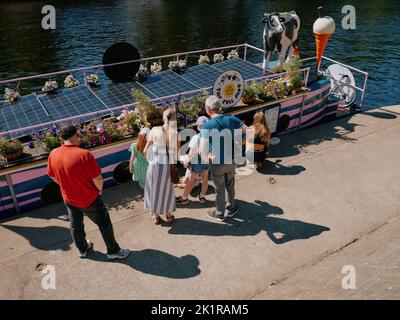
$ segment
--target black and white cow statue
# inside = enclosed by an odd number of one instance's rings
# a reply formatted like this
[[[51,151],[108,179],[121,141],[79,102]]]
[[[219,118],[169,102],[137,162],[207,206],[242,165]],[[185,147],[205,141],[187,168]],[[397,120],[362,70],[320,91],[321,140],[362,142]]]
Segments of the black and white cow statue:
[[[279,55],[279,64],[283,64],[286,58],[286,55],[289,49],[287,60],[293,55],[294,48],[297,48],[297,40],[300,27],[300,19],[294,10],[286,13],[265,13],[262,21],[260,22],[265,23],[263,36],[264,48],[264,52],[263,69],[266,70],[271,56],[274,51],[278,51]]]

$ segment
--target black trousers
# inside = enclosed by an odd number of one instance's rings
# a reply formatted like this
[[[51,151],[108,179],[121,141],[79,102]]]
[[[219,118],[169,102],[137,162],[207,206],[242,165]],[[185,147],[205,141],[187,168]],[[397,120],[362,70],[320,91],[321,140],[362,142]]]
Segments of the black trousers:
[[[87,208],[78,208],[70,204],[65,202],[67,207],[70,220],[70,229],[73,240],[76,246],[82,254],[88,250],[86,239],[86,234],[84,228],[84,215],[85,215],[96,224],[99,228],[107,248],[107,254],[114,254],[120,251],[120,248],[115,238],[112,224],[107,210],[100,196]]]

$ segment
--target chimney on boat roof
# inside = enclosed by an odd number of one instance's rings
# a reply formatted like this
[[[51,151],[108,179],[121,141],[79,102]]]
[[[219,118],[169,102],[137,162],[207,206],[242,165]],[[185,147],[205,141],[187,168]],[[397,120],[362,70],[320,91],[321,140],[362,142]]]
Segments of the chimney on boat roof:
[[[323,10],[324,12],[324,7],[322,6],[320,6],[316,9],[318,10],[319,18],[323,18],[324,17],[324,13]]]

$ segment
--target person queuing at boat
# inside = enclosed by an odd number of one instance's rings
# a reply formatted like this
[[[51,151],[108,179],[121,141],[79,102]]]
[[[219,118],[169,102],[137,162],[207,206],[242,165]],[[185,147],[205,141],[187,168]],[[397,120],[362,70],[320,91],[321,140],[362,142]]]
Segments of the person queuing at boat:
[[[239,210],[235,202],[235,161],[233,151],[235,148],[235,131],[240,130],[242,135],[246,133],[247,126],[235,116],[221,114],[222,109],[220,100],[215,96],[209,96],[205,101],[206,111],[210,118],[208,122],[204,124],[200,132],[200,153],[203,161],[211,159],[210,169],[211,175],[216,191],[216,208],[208,211],[208,216],[218,220],[223,221],[228,217],[233,217]],[[227,190],[229,203],[227,206],[225,194]],[[225,144],[227,148],[228,152],[225,152]],[[224,214],[227,209],[227,215]]]
[[[205,195],[206,195],[208,188],[208,177],[209,163],[202,163],[199,153],[200,133],[198,133],[192,137],[189,143],[189,150],[187,162],[185,162],[184,166],[189,169],[190,173],[188,179],[184,192],[182,196],[177,198],[177,204],[184,205],[189,204],[189,196],[194,187],[197,180],[200,176],[202,182],[201,191],[199,195],[199,203],[205,203],[206,201]],[[198,131],[200,132],[203,126],[208,120],[208,118],[204,116],[200,116],[197,120],[196,123]]]
[[[180,180],[180,181],[176,186],[176,187],[181,189],[185,189],[189,181],[190,176],[191,172],[189,168],[186,168],[185,174]],[[199,175],[195,182],[194,187],[200,186],[201,180]],[[185,162],[180,161],[184,164]]]
[[[268,127],[267,126],[265,115],[262,111],[259,111],[254,114],[253,120],[253,124],[249,128],[251,131],[251,133],[246,141],[246,157],[250,162],[254,161],[257,170],[261,169],[264,161],[266,158],[270,142],[271,135]]]
[[[131,153],[129,170],[132,175],[132,179],[138,182],[139,188],[144,189],[146,177],[148,166],[148,162],[146,157],[143,152],[147,142],[147,137],[150,133],[150,129],[144,126],[139,133],[137,138],[137,142],[132,143],[129,149]]]
[[[170,163],[177,153],[176,143],[177,139],[173,134],[172,123],[177,121],[175,113],[172,109],[166,109],[163,114],[163,125],[153,127],[150,132],[148,138],[147,143],[144,149],[144,152],[149,160],[149,164],[146,177],[144,197],[144,205],[145,209],[149,209],[152,216],[154,224],[160,224],[161,220],[160,215],[166,214],[167,222],[171,223],[174,219],[172,212],[176,211],[176,203],[174,186],[171,179],[171,170]]]
[[[69,214],[71,235],[81,258],[85,258],[93,247],[93,243],[89,240],[87,240],[84,228],[84,217],[85,215],[96,224],[99,228],[107,248],[107,258],[112,260],[117,259],[125,259],[129,254],[129,250],[120,248],[115,238],[112,223],[108,211],[105,206],[101,197],[103,189],[103,180],[101,174],[101,170],[94,157],[90,152],[79,147],[80,143],[80,139],[78,131],[75,126],[69,125],[61,128],[61,137],[63,144],[51,152],[48,158],[48,174],[56,183],[60,185],[62,195]]]

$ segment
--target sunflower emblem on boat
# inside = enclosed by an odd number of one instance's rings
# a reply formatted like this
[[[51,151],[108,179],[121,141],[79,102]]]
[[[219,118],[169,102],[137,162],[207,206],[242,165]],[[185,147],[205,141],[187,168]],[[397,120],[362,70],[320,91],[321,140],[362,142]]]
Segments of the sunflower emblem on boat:
[[[241,98],[243,94],[244,84],[244,79],[241,73],[237,70],[231,69],[233,70],[228,70],[222,73],[217,79],[214,84],[213,89],[213,94],[219,98],[221,102],[223,108],[228,108],[233,106],[237,104]]]

